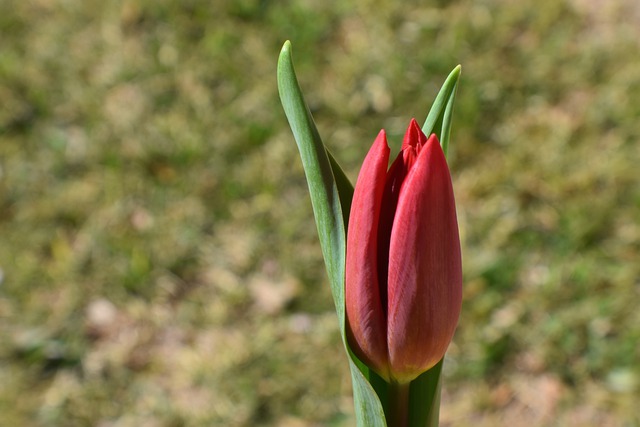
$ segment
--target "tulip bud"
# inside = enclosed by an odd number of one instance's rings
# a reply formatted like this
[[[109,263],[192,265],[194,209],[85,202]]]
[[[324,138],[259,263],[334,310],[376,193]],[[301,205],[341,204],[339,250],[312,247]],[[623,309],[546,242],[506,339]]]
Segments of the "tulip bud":
[[[388,170],[389,151],[384,130],[380,132],[364,161],[354,191],[347,236],[345,292],[348,337],[351,348],[360,359],[387,381],[407,383],[431,368],[443,357],[455,331],[461,307],[462,293],[461,255],[453,190],[448,166],[436,135],[426,138],[416,122],[412,120],[405,135],[401,152]]]

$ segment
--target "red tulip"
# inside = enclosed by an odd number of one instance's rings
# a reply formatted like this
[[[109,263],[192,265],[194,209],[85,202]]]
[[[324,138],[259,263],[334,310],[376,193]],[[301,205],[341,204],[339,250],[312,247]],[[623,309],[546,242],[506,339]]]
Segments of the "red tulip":
[[[384,130],[380,132],[363,163],[354,191],[347,237],[346,266],[346,308],[349,343],[355,354],[385,380],[407,384],[442,359],[455,331],[461,307],[462,293],[461,255],[453,190],[448,166],[436,135],[427,138],[413,119],[404,138],[401,152],[388,170],[389,149]]]

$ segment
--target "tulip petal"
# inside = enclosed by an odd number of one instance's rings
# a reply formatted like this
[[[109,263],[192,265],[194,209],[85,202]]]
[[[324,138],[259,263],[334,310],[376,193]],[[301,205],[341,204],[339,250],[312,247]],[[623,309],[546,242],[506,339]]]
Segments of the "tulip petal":
[[[421,148],[427,140],[414,118],[412,119],[403,140],[401,151],[389,169],[387,175],[380,216],[378,243],[378,269],[379,273],[378,275],[381,285],[385,287],[381,294],[383,297],[383,305],[386,309],[387,303],[387,286],[389,255],[390,239],[399,196],[400,190],[408,171],[415,162],[417,150]]]
[[[426,144],[427,138],[421,130],[415,118],[412,118],[408,128],[403,139],[402,148],[403,151],[408,148],[412,148],[416,150],[415,152],[419,152],[420,149]],[[413,164],[413,162],[407,166],[410,168]]]
[[[388,378],[388,357],[386,333],[386,320],[385,309],[382,305],[377,271],[378,241],[377,232],[389,156],[389,149],[384,131],[381,130],[363,163],[354,191],[347,235],[346,269],[345,280],[345,296],[349,344],[355,354],[384,378]]]
[[[385,311],[384,313],[386,319],[387,299],[387,285],[389,254],[389,246],[394,217],[401,186],[407,172],[402,151],[393,162],[387,173],[381,208],[380,212],[378,228],[378,276],[382,306]]]
[[[455,331],[461,307],[462,291],[461,255],[452,183],[447,163],[437,138],[433,134],[420,151],[414,165],[409,171],[401,189],[391,237],[388,282],[388,343],[391,371],[394,378],[401,382],[411,381],[423,372],[431,368],[443,357]]]

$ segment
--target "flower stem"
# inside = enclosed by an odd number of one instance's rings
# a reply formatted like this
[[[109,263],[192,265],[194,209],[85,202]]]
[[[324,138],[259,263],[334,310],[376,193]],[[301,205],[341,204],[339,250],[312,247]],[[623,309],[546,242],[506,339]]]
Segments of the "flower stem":
[[[410,383],[403,384],[392,381],[389,385],[389,418],[387,422],[388,427],[407,427],[409,419],[409,399]]]

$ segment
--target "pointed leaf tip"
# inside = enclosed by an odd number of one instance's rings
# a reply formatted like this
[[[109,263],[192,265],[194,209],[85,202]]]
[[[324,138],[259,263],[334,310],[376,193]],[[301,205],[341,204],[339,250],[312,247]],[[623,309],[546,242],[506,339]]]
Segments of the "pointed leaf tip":
[[[434,132],[438,137],[446,157],[448,149],[450,134],[453,106],[458,82],[461,72],[461,65],[457,65],[450,73],[446,79],[434,101],[422,129],[427,136]]]
[[[291,50],[291,44],[290,40],[286,40],[283,45],[281,51],[282,52],[287,52]]]

